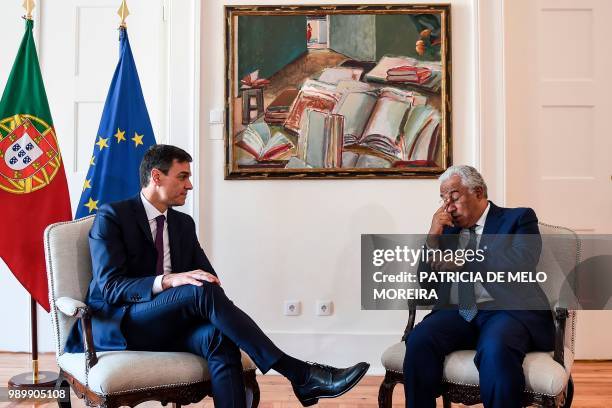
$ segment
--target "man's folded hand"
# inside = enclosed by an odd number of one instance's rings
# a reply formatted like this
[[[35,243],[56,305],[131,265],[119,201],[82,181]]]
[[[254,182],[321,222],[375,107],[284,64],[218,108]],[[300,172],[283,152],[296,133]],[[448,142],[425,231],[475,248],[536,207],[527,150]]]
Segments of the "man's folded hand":
[[[162,287],[164,290],[169,288],[187,285],[202,286],[202,281],[207,281],[214,284],[220,285],[219,279],[211,273],[200,270],[177,273],[172,273],[164,275],[162,279]]]

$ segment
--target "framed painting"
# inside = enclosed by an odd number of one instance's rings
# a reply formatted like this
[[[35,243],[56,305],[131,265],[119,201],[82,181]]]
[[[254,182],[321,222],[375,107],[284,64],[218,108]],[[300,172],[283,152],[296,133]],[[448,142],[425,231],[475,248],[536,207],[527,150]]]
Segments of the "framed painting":
[[[226,66],[225,179],[290,178],[413,178],[436,177],[451,164],[452,141],[451,128],[451,64],[450,5],[418,5],[226,6]]]

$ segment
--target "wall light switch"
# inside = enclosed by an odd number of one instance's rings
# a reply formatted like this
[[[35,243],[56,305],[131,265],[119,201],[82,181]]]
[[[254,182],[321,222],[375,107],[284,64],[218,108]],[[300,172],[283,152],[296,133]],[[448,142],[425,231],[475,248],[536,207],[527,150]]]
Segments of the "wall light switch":
[[[211,109],[209,113],[209,123],[212,124],[223,124],[224,122],[224,110],[222,109]]]

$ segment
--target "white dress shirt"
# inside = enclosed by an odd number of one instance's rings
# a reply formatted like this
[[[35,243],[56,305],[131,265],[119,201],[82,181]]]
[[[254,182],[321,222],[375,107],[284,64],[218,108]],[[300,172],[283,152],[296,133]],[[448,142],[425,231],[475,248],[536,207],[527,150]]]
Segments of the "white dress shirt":
[[[486,221],[487,216],[490,208],[490,202],[481,216],[477,221],[475,230],[476,236],[476,248],[478,249],[479,245]],[[479,281],[474,283],[475,297],[477,303],[494,300]],[[469,241],[470,232],[469,228],[464,228],[460,231],[458,249],[465,249]],[[458,304],[458,283],[452,283],[449,302],[452,304]]]
[[[145,210],[151,231],[152,237],[154,240],[157,232],[157,225],[156,218],[160,215],[165,215],[165,219],[163,233],[163,267],[164,275],[170,273],[172,269],[171,263],[170,250],[167,216],[168,211],[167,210],[163,213],[156,209],[146,198],[142,192],[141,192],[140,196]],[[152,290],[152,294],[157,294],[163,291],[162,282],[163,275],[160,275],[155,278]]]

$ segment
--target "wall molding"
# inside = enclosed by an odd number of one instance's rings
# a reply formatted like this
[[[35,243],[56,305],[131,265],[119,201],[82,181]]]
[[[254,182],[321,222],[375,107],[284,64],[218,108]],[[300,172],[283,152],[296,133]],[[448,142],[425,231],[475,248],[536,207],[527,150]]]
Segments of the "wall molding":
[[[500,205],[505,205],[506,201],[506,95],[504,17],[505,0],[496,1],[480,0],[475,0],[474,11],[475,30],[474,34],[475,44],[475,81],[477,85],[476,108],[476,122],[474,126],[477,131],[477,140],[475,144],[476,166],[480,169],[488,184],[490,198]]]
[[[473,127],[475,131],[474,141],[473,164],[477,169],[481,169],[482,163],[482,146],[483,142],[482,125],[482,116],[481,112],[482,106],[482,90],[480,73],[481,57],[481,47],[480,38],[481,26],[479,17],[481,13],[479,9],[481,1],[479,0],[474,0],[474,5],[472,9],[472,18],[474,22],[472,36],[473,36],[474,58],[474,98],[476,109],[474,109],[473,122]]]
[[[194,132],[193,137],[193,154],[198,156],[200,159],[194,160],[192,172],[195,176],[193,179],[194,193],[192,194],[193,198],[193,203],[192,216],[196,225],[196,230],[198,232],[200,216],[200,205],[199,194],[201,186],[199,173],[200,169],[199,161],[201,160],[200,152],[200,107],[201,87],[200,83],[201,73],[201,57],[200,53],[201,45],[201,5],[200,1],[195,1],[193,11],[194,36],[193,59],[194,64],[193,81],[193,101],[192,112]]]
[[[193,216],[197,228],[199,224],[199,212],[200,163],[199,146],[200,122],[199,118],[200,102],[200,36],[201,28],[200,1],[192,0],[181,2],[176,2],[164,0],[164,17],[166,21],[167,37],[167,82],[166,117],[164,142],[176,145],[186,150],[193,156],[192,169],[192,183],[194,188],[193,193],[189,194],[186,205],[179,209]]]

